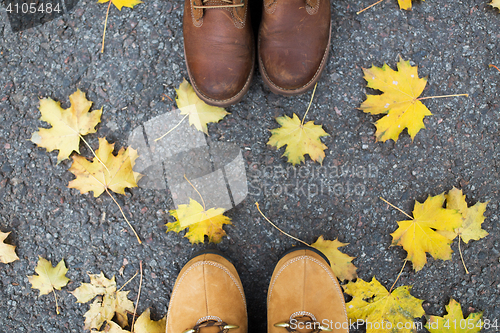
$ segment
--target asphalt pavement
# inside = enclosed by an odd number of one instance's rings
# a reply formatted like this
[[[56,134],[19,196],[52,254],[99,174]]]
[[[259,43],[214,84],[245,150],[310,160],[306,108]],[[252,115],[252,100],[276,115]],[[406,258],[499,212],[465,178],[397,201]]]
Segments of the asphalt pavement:
[[[183,1],[148,0],[132,9],[110,9],[104,53],[100,54],[103,24],[108,4],[82,0],[65,3],[67,12],[43,24],[14,32],[3,6],[0,21],[0,231],[12,231],[6,242],[15,245],[20,260],[0,266],[0,332],[83,332],[84,316],[89,304],[78,304],[69,292],[88,280],[87,272],[116,276],[119,287],[133,276],[143,261],[143,281],[138,313],[151,306],[153,319],[164,317],[177,273],[196,251],[215,247],[231,258],[239,273],[247,296],[250,332],[266,332],[266,294],[272,271],[282,253],[298,243],[274,230],[259,214],[254,204],[258,200],[264,213],[282,229],[311,244],[321,235],[350,244],[342,249],[354,258],[360,279],[376,278],[389,289],[396,279],[407,253],[400,247],[391,247],[391,234],[406,216],[382,203],[380,196],[411,213],[415,202],[457,187],[463,190],[470,204],[488,201],[483,227],[490,235],[461,247],[470,274],[465,274],[455,239],[451,261],[435,260],[428,255],[428,262],[419,273],[406,264],[397,285],[413,285],[412,295],[424,300],[425,313],[442,316],[451,297],[461,303],[464,313],[484,311],[484,319],[500,321],[500,250],[498,208],[500,197],[499,90],[500,73],[488,64],[500,65],[500,13],[484,0],[442,0],[414,1],[412,12],[400,10],[396,0],[387,0],[357,16],[356,12],[372,3],[366,0],[332,0],[332,40],[329,59],[306,120],[321,124],[329,136],[322,140],[328,147],[322,168],[310,160],[292,169],[281,151],[266,145],[277,116],[304,116],[311,94],[285,98],[269,92],[257,71],[249,92],[239,104],[226,108],[230,114],[217,124],[208,125],[208,144],[227,143],[239,148],[248,190],[226,214],[234,221],[220,244],[192,245],[182,234],[166,233],[165,223],[175,221],[167,211],[174,209],[177,196],[170,187],[156,189],[146,186],[130,189],[125,196],[115,196],[144,242],[139,245],[112,200],[104,195],[98,198],[68,188],[70,159],[57,164],[57,154],[35,146],[29,139],[37,127],[48,127],[39,120],[39,97],[50,97],[69,107],[68,97],[79,87],[103,114],[96,133],[85,137],[95,150],[100,136],[125,148],[133,131],[175,109],[175,90],[187,75],[183,52],[182,19]],[[423,96],[469,93],[469,97],[424,100],[433,115],[425,119],[425,126],[412,141],[405,130],[397,141],[375,142],[375,117],[357,109],[372,90],[366,88],[362,68],[387,64],[395,69],[399,56],[419,67],[419,75],[429,77]],[[57,293],[61,314],[56,314],[53,294],[39,297],[26,278],[33,274],[39,255],[55,264],[64,258],[71,282]],[[134,301],[140,284],[137,277],[125,287]],[[249,1],[257,24],[260,3]],[[91,157],[91,153],[82,143],[81,154]]]

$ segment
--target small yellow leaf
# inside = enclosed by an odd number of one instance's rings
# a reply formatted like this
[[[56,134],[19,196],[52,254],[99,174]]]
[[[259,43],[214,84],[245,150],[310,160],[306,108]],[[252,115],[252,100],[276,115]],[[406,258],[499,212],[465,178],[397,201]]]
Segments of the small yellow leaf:
[[[126,7],[133,8],[134,6],[143,2],[139,0],[98,0],[98,3],[105,3],[109,1],[111,1],[121,12],[122,7]]]
[[[294,165],[299,164],[304,161],[304,155],[308,154],[312,160],[321,164],[325,156],[324,150],[329,148],[321,142],[320,137],[329,136],[323,129],[321,125],[315,125],[313,120],[303,124],[295,113],[291,119],[286,115],[275,119],[282,127],[271,130],[272,135],[267,144],[278,148],[279,149],[285,145],[287,146],[283,155],[287,157],[289,163]]]
[[[468,243],[470,239],[478,240],[488,235],[486,231],[481,228],[481,225],[485,219],[484,214],[488,202],[483,203],[479,202],[469,208],[465,200],[466,195],[462,195],[462,191],[454,187],[446,196],[447,203],[446,207],[449,209],[457,209],[462,215],[462,224],[459,228],[455,229],[456,234],[460,236],[465,243]]]
[[[77,302],[80,303],[85,303],[91,300],[98,295],[103,293],[101,291],[97,291],[95,286],[92,285],[88,283],[83,283],[81,284],[83,285],[76,289],[72,292],[69,293],[71,293],[77,298]]]
[[[114,303],[114,309],[118,323],[123,327],[126,327],[128,324],[128,319],[127,312],[134,312],[134,307],[133,302],[128,299],[129,291],[117,291],[115,296]]]
[[[118,323],[123,327],[128,326],[128,320],[127,313],[134,311],[133,302],[128,299],[128,295],[129,291],[117,291],[116,284],[114,275],[111,280],[106,278],[102,272],[99,274],[89,274],[90,279],[90,283],[84,283],[71,293],[77,298],[77,302],[81,303],[85,303],[97,297],[91,305],[89,310],[84,314],[85,320],[85,329],[99,329],[103,325],[105,321],[109,322],[116,316]]]
[[[398,3],[400,7],[400,9],[411,10],[412,4],[411,0],[398,0]]]
[[[86,100],[85,93],[78,90],[69,97],[71,105],[70,109],[62,109],[59,103],[49,98],[41,99],[40,104],[41,120],[49,123],[52,127],[48,129],[39,127],[39,131],[32,134],[31,141],[39,146],[47,149],[47,151],[59,150],[58,159],[58,163],[67,158],[74,151],[79,152],[80,137],[87,134],[96,132],[95,126],[99,123],[102,113],[102,109],[89,112],[93,102]]]
[[[449,303],[446,307],[447,314],[443,317],[433,316],[427,316],[427,321],[425,328],[432,333],[476,333],[481,331],[482,326],[482,312],[478,313],[472,313],[465,319],[464,319],[460,304],[451,298]]]
[[[399,228],[392,234],[393,240],[392,245],[401,245],[408,253],[407,260],[412,261],[414,269],[417,271],[421,270],[427,261],[425,252],[429,252],[435,259],[450,260],[452,251],[450,245],[452,241],[455,237],[454,230],[460,226],[461,222],[461,214],[455,210],[447,209],[442,208],[445,198],[444,193],[433,197],[429,196],[423,204],[416,202],[413,212],[414,220],[398,221]]]
[[[39,275],[28,276],[28,280],[32,285],[32,289],[39,289],[39,296],[48,294],[54,290],[54,289],[59,290],[66,285],[71,280],[65,276],[68,270],[66,267],[63,259],[59,262],[55,268],[54,268],[50,262],[40,256],[35,272]]]
[[[416,134],[425,126],[423,122],[423,117],[433,115],[422,102],[416,99],[423,91],[427,82],[426,78],[418,78],[417,67],[411,67],[409,61],[404,61],[401,58],[397,65],[399,71],[394,71],[386,64],[381,68],[373,66],[369,69],[363,69],[368,87],[382,91],[382,95],[368,95],[366,100],[361,104],[360,108],[363,112],[373,114],[387,114],[375,123],[377,130],[375,135],[378,141],[386,141],[390,139],[397,141],[400,133],[406,128],[413,141]]]
[[[412,0],[398,0],[398,3],[400,7],[400,9],[409,10],[413,9],[412,8]],[[424,1],[426,0],[421,0]]]
[[[113,155],[114,144],[109,144],[105,138],[99,138],[99,149],[94,153],[99,157],[100,161],[94,157],[92,161],[80,156],[73,156],[73,163],[69,171],[75,175],[76,179],[70,181],[68,187],[78,189],[82,194],[93,190],[94,197],[98,197],[107,189],[120,194],[125,194],[125,188],[137,187],[136,181],[140,178],[139,174],[134,172],[133,168],[135,161],[138,156],[136,150],[129,148],[120,150],[117,155]],[[106,165],[107,169],[102,164]]]
[[[141,315],[137,320],[134,325],[134,333],[164,333],[166,330],[166,317],[164,317],[158,321],[154,321],[150,319],[150,310],[148,307]]]
[[[352,280],[357,278],[356,272],[357,268],[352,264],[352,260],[356,257],[351,257],[346,254],[339,251],[338,247],[346,246],[349,243],[343,243],[337,240],[332,241],[323,239],[323,236],[320,236],[315,243],[310,245],[323,253],[328,259],[334,273],[341,281],[346,280]]]
[[[176,90],[177,94],[176,102],[181,114],[184,115],[189,115],[189,121],[190,125],[194,125],[197,130],[208,134],[207,123],[217,123],[228,114],[224,108],[211,106],[207,104],[198,97],[190,84],[184,79],[183,81]]]
[[[193,224],[210,219],[214,218],[219,215],[223,214],[224,210],[223,208],[216,209],[212,208],[206,211],[204,210],[203,206],[196,201],[190,198],[190,203],[187,205],[180,205],[178,209],[176,210],[177,218],[181,227],[187,227]]]
[[[125,330],[120,327],[121,326],[116,323],[111,321],[108,321],[105,328],[104,332],[109,333],[130,333],[130,331]],[[136,329],[134,332],[138,333],[137,332]]]
[[[99,329],[106,320],[109,315],[104,313],[102,303],[102,299],[99,298],[94,300],[90,307],[89,311],[84,314],[85,320],[85,324],[84,329],[89,330],[94,329]]]
[[[178,233],[184,229],[189,228],[189,230],[185,235],[193,244],[198,243],[203,243],[205,235],[208,236],[208,242],[219,243],[224,235],[226,234],[222,227],[225,224],[231,224],[230,219],[222,214],[226,211],[222,208],[213,208],[206,210],[195,200],[190,198],[190,203],[187,205],[179,205],[178,210],[170,210],[170,214],[178,220],[172,223],[167,223],[167,232],[173,231]]]
[[[111,279],[107,279],[102,272],[99,274],[88,274],[90,278],[90,283],[82,283],[81,286],[74,290],[71,294],[77,298],[77,303],[87,303],[95,297],[99,295],[103,295],[107,293],[112,293],[116,291],[116,287],[115,276]]]
[[[488,4],[498,9],[500,9],[500,0],[493,0]]]
[[[5,233],[4,233],[0,231],[0,262],[6,264],[14,261],[19,259],[16,253],[15,252],[15,246],[4,243],[5,239],[7,238],[10,233],[11,232]]]
[[[411,286],[402,286],[397,288],[391,293],[374,278],[369,283],[359,278],[354,282],[350,282],[343,286],[345,293],[350,295],[354,298],[346,304],[347,313],[349,318],[355,321],[359,319],[371,324],[367,326],[366,333],[384,332],[393,332],[404,333],[415,332],[411,329],[414,318],[418,318],[425,314],[425,312],[422,307],[423,300],[417,299],[410,294]],[[399,323],[402,329],[397,329]],[[392,329],[379,329],[383,327]]]

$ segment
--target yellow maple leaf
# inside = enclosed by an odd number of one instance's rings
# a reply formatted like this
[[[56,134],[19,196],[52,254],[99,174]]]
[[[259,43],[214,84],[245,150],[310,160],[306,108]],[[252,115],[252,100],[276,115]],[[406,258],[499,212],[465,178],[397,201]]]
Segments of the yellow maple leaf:
[[[413,327],[413,320],[426,314],[422,307],[423,300],[417,299],[410,294],[411,286],[402,286],[389,293],[387,289],[378,282],[374,276],[370,283],[358,278],[356,282],[350,282],[343,286],[345,293],[350,295],[354,298],[346,304],[347,313],[349,318],[353,320],[364,320],[366,323],[366,333],[381,332],[397,332],[401,333],[414,332]]]
[[[219,107],[211,106],[207,104],[198,97],[190,84],[184,79],[183,81],[176,90],[177,95],[176,102],[181,114],[184,115],[189,116],[189,121],[190,125],[194,125],[197,130],[208,134],[207,124],[212,122],[217,123],[229,113],[224,110],[226,109]]]
[[[315,243],[310,245],[323,253],[328,259],[334,273],[341,281],[346,280],[352,280],[358,277],[356,273],[357,268],[352,264],[352,260],[356,257],[351,257],[346,254],[339,251],[338,247],[346,246],[349,243],[343,243],[337,240],[338,239],[332,241],[328,240],[324,240],[323,236],[320,236]]]
[[[121,12],[122,7],[126,7],[133,8],[134,6],[143,2],[139,0],[98,0],[98,3],[105,3],[109,1],[111,1]]]
[[[421,270],[427,261],[425,252],[429,253],[436,259],[450,260],[452,251],[450,245],[452,241],[455,237],[454,230],[460,226],[461,222],[461,214],[455,210],[442,208],[445,200],[444,193],[433,197],[429,196],[424,203],[415,202],[413,213],[414,220],[400,221],[398,223],[399,228],[392,234],[393,240],[392,245],[400,245],[406,250],[408,254],[406,259],[412,261],[414,269],[417,271]]]
[[[373,66],[369,69],[363,69],[368,87],[382,91],[382,95],[368,95],[366,100],[361,104],[360,109],[366,113],[375,114],[387,114],[375,123],[377,130],[375,135],[378,141],[386,141],[390,139],[397,141],[400,133],[406,128],[413,141],[416,134],[425,126],[423,122],[423,117],[433,115],[422,102],[417,99],[424,89],[428,79],[418,77],[417,67],[411,67],[409,61],[404,61],[401,58],[397,65],[399,71],[394,71],[386,64],[381,68]]]
[[[483,203],[479,202],[472,207],[468,207],[465,198],[466,196],[462,194],[462,190],[458,190],[457,188],[453,187],[446,196],[446,207],[449,209],[457,209],[462,215],[462,223],[460,227],[455,230],[456,235],[460,236],[465,243],[468,243],[470,239],[478,240],[488,235],[486,231],[481,228],[481,225],[485,219],[484,214],[488,202]]]
[[[47,151],[59,150],[58,159],[58,163],[67,158],[74,151],[79,152],[79,145],[81,136],[96,132],[95,126],[99,123],[102,113],[102,109],[89,112],[93,102],[86,100],[85,93],[78,90],[69,96],[71,107],[67,109],[62,109],[59,103],[49,98],[41,99],[40,104],[41,120],[49,123],[52,127],[48,129],[39,127],[39,131],[32,134],[31,141],[39,146],[47,149]]]
[[[19,260],[19,258],[15,252],[15,246],[4,243],[5,239],[7,238],[10,233],[11,232],[5,233],[4,233],[0,231],[0,262],[6,264],[12,262],[16,260]]]
[[[412,8],[412,0],[398,0],[398,3],[400,7],[400,9],[411,10]],[[426,0],[421,0],[424,1]]]
[[[32,289],[39,289],[39,296],[48,294],[56,289],[59,290],[66,285],[71,280],[65,276],[68,270],[66,267],[63,259],[58,263],[56,267],[52,267],[52,264],[47,260],[39,256],[39,260],[35,271],[38,275],[28,276],[28,280],[32,285]]]
[[[500,0],[493,0],[488,4],[498,9],[500,9]]]
[[[114,275],[111,280],[106,278],[102,272],[99,274],[89,274],[90,279],[90,283],[83,283],[71,293],[77,298],[77,302],[81,303],[85,303],[97,297],[91,305],[89,310],[84,314],[85,320],[85,329],[99,329],[103,325],[105,321],[111,321],[115,316],[121,327],[126,327],[128,324],[127,312],[133,312],[134,308],[133,303],[128,298],[129,291],[117,291],[116,283]]]
[[[117,155],[113,155],[114,144],[109,144],[105,138],[99,138],[99,148],[95,153],[100,161],[95,158],[91,161],[81,156],[73,156],[73,163],[70,170],[77,178],[69,182],[68,187],[78,189],[82,194],[93,190],[94,197],[100,196],[104,191],[109,190],[121,194],[125,194],[125,188],[137,187],[136,181],[140,178],[140,174],[134,172],[133,168],[135,161],[138,156],[136,150],[129,148],[125,149],[121,148]],[[106,167],[103,166],[103,162]]]
[[[154,321],[150,319],[150,309],[148,308],[141,314],[137,320],[134,325],[134,333],[164,333],[166,330],[166,317],[164,317],[158,321]]]
[[[117,320],[120,325],[124,327],[128,325],[128,319],[127,312],[134,312],[134,307],[133,302],[128,299],[129,291],[117,291],[114,297],[108,294],[103,298],[110,297],[113,302],[114,300],[114,309]]]
[[[425,327],[428,330],[432,333],[473,333],[480,332],[483,325],[482,322],[482,312],[476,313],[472,313],[465,319],[464,319],[460,304],[451,298],[449,303],[446,307],[447,314],[443,317],[433,316],[426,316],[427,320]]]
[[[99,274],[88,274],[90,279],[90,283],[82,283],[80,287],[71,292],[77,299],[77,303],[86,303],[94,298],[99,295],[103,295],[107,293],[112,293],[116,291],[116,285],[115,276],[111,279],[107,279],[102,272]]]
[[[32,289],[39,289],[39,296],[54,292],[54,296],[56,301],[56,311],[59,315],[59,308],[57,302],[57,298],[55,295],[55,290],[61,290],[62,287],[66,286],[70,279],[65,276],[68,270],[66,267],[63,259],[58,263],[56,267],[53,267],[51,263],[45,259],[39,256],[37,267],[35,268],[35,272],[39,275],[28,276],[28,280],[32,285]]]
[[[320,137],[329,136],[323,129],[321,125],[315,125],[313,120],[303,124],[294,112],[293,119],[285,115],[275,119],[282,127],[271,130],[272,135],[266,144],[277,147],[279,149],[285,145],[287,146],[283,155],[287,157],[289,163],[294,165],[299,164],[304,161],[304,155],[308,154],[312,160],[321,163],[325,156],[324,150],[329,148],[321,142]]]
[[[171,223],[167,223],[167,232],[172,231],[179,233],[181,231],[189,227],[189,231],[184,235],[189,239],[191,243],[203,243],[205,234],[208,238],[209,242],[219,243],[224,235],[226,234],[222,227],[226,224],[231,224],[230,218],[223,215],[225,210],[222,208],[213,208],[206,210],[204,206],[203,206],[195,200],[190,198],[189,204],[179,205],[177,210],[170,210],[170,214],[178,221]]]
[[[130,331],[122,329],[117,323],[110,321],[109,320],[106,324],[106,328],[105,328],[104,332],[109,333],[130,333]],[[136,332],[138,331],[133,331]]]
[[[114,313],[109,306],[103,306],[103,302],[102,298],[98,298],[90,305],[90,309],[84,314],[85,320],[84,329],[89,330],[94,329],[92,328],[99,329],[103,325],[107,318],[112,317]]]

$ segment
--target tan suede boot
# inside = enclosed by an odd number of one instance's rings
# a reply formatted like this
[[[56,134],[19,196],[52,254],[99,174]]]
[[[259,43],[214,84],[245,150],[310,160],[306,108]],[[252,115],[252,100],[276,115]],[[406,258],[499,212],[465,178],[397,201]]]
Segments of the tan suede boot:
[[[247,320],[246,301],[241,282],[234,266],[226,259],[219,254],[211,253],[203,253],[190,260],[183,268],[179,274],[172,293],[168,310],[166,329],[166,333],[214,333],[218,332],[247,333]]]
[[[267,302],[268,318],[268,333],[307,332],[349,332],[349,328],[343,293],[326,259],[314,250],[302,248],[294,250],[285,255],[278,263],[272,276],[268,292]]]

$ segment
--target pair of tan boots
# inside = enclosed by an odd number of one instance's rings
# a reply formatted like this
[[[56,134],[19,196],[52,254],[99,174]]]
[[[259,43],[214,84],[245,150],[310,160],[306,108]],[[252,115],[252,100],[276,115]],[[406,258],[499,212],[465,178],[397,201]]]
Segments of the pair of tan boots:
[[[301,248],[290,251],[281,258],[276,267],[272,276],[268,292],[267,301],[268,333],[305,332],[348,332],[347,317],[343,294],[336,278],[332,271],[328,261],[321,253],[311,249]],[[246,301],[242,285],[235,267],[224,257],[218,253],[204,252],[188,262],[180,272],[172,293],[167,318],[166,333],[247,333],[247,320]]]

